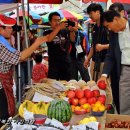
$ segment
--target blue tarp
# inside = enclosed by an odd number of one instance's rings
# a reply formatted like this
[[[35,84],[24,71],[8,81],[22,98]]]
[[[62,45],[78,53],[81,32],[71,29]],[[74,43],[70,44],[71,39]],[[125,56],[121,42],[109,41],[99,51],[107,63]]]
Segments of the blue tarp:
[[[0,0],[0,3],[13,3],[17,0]]]

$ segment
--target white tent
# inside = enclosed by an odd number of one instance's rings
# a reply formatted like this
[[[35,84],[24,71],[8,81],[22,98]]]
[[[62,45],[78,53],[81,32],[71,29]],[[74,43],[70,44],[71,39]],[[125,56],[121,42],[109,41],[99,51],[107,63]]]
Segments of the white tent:
[[[12,3],[14,4],[0,4],[0,12],[1,14],[4,13],[11,11],[15,9],[17,9],[18,5],[19,4]]]

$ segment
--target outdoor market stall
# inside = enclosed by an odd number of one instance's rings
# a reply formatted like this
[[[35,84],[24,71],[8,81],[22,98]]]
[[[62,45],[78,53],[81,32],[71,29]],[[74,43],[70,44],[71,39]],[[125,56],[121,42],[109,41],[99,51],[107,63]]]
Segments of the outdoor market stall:
[[[107,126],[106,130],[113,129],[117,130],[115,128],[115,127],[124,129],[125,128],[129,128],[130,125],[129,124],[129,116],[109,115],[105,114],[107,113],[107,110],[104,110],[104,108],[105,105],[112,103],[112,100],[111,89],[108,89],[109,87],[105,90],[106,95],[104,94],[106,96],[106,100],[104,104],[104,106],[103,105],[101,102],[100,107],[101,108],[103,108],[102,112],[99,108],[95,107],[96,102],[101,95],[101,92],[103,95],[104,91],[100,91],[100,93],[97,97],[95,102],[95,99],[94,97],[93,100],[94,103],[91,104],[89,100],[89,106],[86,102],[83,104],[82,103],[78,103],[77,105],[73,105],[72,100],[70,104],[66,101],[63,100],[71,99],[67,94],[69,91],[73,91],[73,89],[75,89],[74,92],[76,94],[79,89],[84,91],[90,87],[90,90],[93,91],[95,90],[95,85],[89,86],[88,84],[80,83],[80,86],[77,81],[71,82],[70,81],[68,85],[67,83],[69,82],[64,81],[58,82],[60,81],[51,81],[49,80],[50,83],[49,84],[47,79],[44,83],[28,86],[31,87],[25,94],[25,99],[23,99],[23,103],[25,104],[21,104],[22,112],[21,111],[20,107],[19,109],[19,113],[13,118],[14,120],[23,119],[24,109],[24,108],[28,109],[32,109],[33,107],[32,108],[33,105],[36,106],[40,105],[44,107],[43,108],[41,111],[36,108],[34,109],[37,114],[42,113],[51,118],[55,118],[59,119],[59,118],[64,118],[59,114],[61,114],[62,110],[64,111],[64,109],[66,114],[68,109],[70,113],[71,113],[68,118],[65,114],[65,118],[63,122],[61,121],[62,123],[66,123],[66,119],[68,121],[67,123],[71,125],[69,126],[81,124],[83,123],[83,120],[86,121],[85,123],[87,124],[90,117],[92,116],[96,116],[96,120],[96,121],[100,123],[100,127],[97,129],[101,130],[105,130],[105,123],[109,123],[111,124],[107,124]],[[59,98],[55,102],[51,101],[49,102],[53,102],[52,106],[50,104],[52,103],[46,103],[46,101],[43,101],[39,103],[39,104],[31,100],[34,98],[35,95],[35,100],[37,99],[36,96],[37,93],[39,98],[40,93],[45,98],[41,97],[40,99],[41,101],[41,98],[48,100],[56,99]],[[87,104],[89,107],[88,108],[91,106],[91,110],[87,108],[85,110],[85,106],[84,104],[85,104]],[[60,112],[58,111],[58,118],[55,114],[56,110],[60,110]],[[117,119],[118,118],[120,119],[119,122],[116,120],[113,126],[113,120]],[[77,99],[78,97],[78,101],[81,101],[79,97],[80,96],[76,96]],[[31,106],[28,107],[27,103],[30,102]],[[4,125],[1,129],[2,130],[3,128],[4,130],[7,125],[7,123],[5,127]],[[87,97],[85,94],[85,97],[83,96],[84,99],[89,97]],[[60,109],[61,104],[64,105],[64,107],[62,106]],[[48,115],[48,111],[52,112]],[[81,106],[84,105],[83,110]],[[80,113],[84,112],[84,114],[82,114]],[[84,119],[85,117],[87,119],[85,120]],[[70,116],[72,113],[72,117]],[[92,98],[93,97],[95,96],[90,97]],[[52,108],[49,108],[51,106]],[[78,110],[78,111],[76,110],[77,108]],[[73,111],[73,113],[70,112]],[[60,93],[59,91],[60,88]],[[52,92],[53,89],[53,94]],[[57,106],[58,103],[58,108]],[[51,109],[54,108],[56,109]],[[93,118],[94,119],[95,121],[95,118]],[[123,120],[128,120],[126,121]]]
[[[82,124],[86,124],[95,121],[99,122],[100,126],[98,130],[102,130],[105,129],[106,111],[105,109],[99,110],[99,109],[94,112],[93,106],[92,106],[91,102],[93,102],[93,105],[96,104],[100,105],[100,107],[104,105],[102,103],[109,104],[112,102],[112,98],[111,91],[108,86],[105,91],[98,88],[97,87],[95,82],[94,81],[90,81],[87,83],[81,80],[78,82],[74,80],[68,81],[70,82],[64,81],[58,81],[50,79],[47,79],[43,81],[45,83],[34,84],[36,85],[27,86],[29,87],[27,92],[25,92],[25,98],[21,104],[18,111],[20,116],[14,118],[18,121],[19,118],[23,120],[23,117],[25,120],[25,113],[24,108],[28,111],[32,111],[36,114],[43,114],[47,116],[52,119],[54,118],[60,121],[64,124],[70,125],[70,127],[77,127],[74,125]],[[81,94],[79,90],[83,91],[84,92],[89,89],[90,86],[90,90],[89,92],[93,92],[94,94],[94,91],[99,92],[100,89],[100,94],[96,93],[95,94],[96,97],[97,95],[97,101],[100,96],[100,95],[104,94],[105,97],[106,95],[106,101],[101,103],[96,103],[95,101],[89,101],[89,98],[85,97],[80,98]],[[69,103],[64,100],[66,100],[73,99],[69,97],[73,95],[68,94],[73,91],[74,91],[77,96],[79,103],[76,105],[75,103],[75,110],[73,110],[73,103]],[[82,103],[84,102],[79,99],[86,99],[84,98],[88,99],[88,103]],[[91,106],[91,109],[85,108],[85,104]],[[94,95],[93,94],[91,98],[95,99]],[[85,95],[89,97],[89,94]],[[49,102],[50,103],[45,103],[45,102]],[[40,104],[40,108],[38,107]],[[38,103],[36,102],[41,101]],[[48,113],[50,112],[51,114]],[[71,116],[72,113],[72,118]]]

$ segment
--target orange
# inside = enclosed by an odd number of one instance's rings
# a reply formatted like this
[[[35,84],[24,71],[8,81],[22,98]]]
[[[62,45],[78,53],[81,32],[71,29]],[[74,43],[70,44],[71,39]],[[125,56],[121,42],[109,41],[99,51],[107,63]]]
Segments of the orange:
[[[99,108],[100,113],[101,112],[105,111],[105,106],[103,105],[102,104]]]
[[[102,105],[101,102],[97,101],[94,106],[99,107]]]
[[[75,110],[75,106],[73,105],[71,105],[71,109],[73,113]]]
[[[81,107],[80,106],[76,106],[75,109],[75,111],[80,111],[81,109]]]
[[[94,107],[91,109],[95,112],[98,112],[99,108],[98,110],[98,107],[94,106],[96,107]]]
[[[82,108],[87,109],[91,107],[90,104],[86,103],[87,104],[82,105]]]
[[[86,110],[88,113],[91,111],[91,107]]]

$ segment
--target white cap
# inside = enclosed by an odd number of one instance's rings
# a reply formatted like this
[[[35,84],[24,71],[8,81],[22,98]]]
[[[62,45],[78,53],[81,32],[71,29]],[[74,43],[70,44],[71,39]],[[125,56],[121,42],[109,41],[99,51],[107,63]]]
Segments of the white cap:
[[[43,57],[48,57],[48,53],[46,51],[43,55]]]

